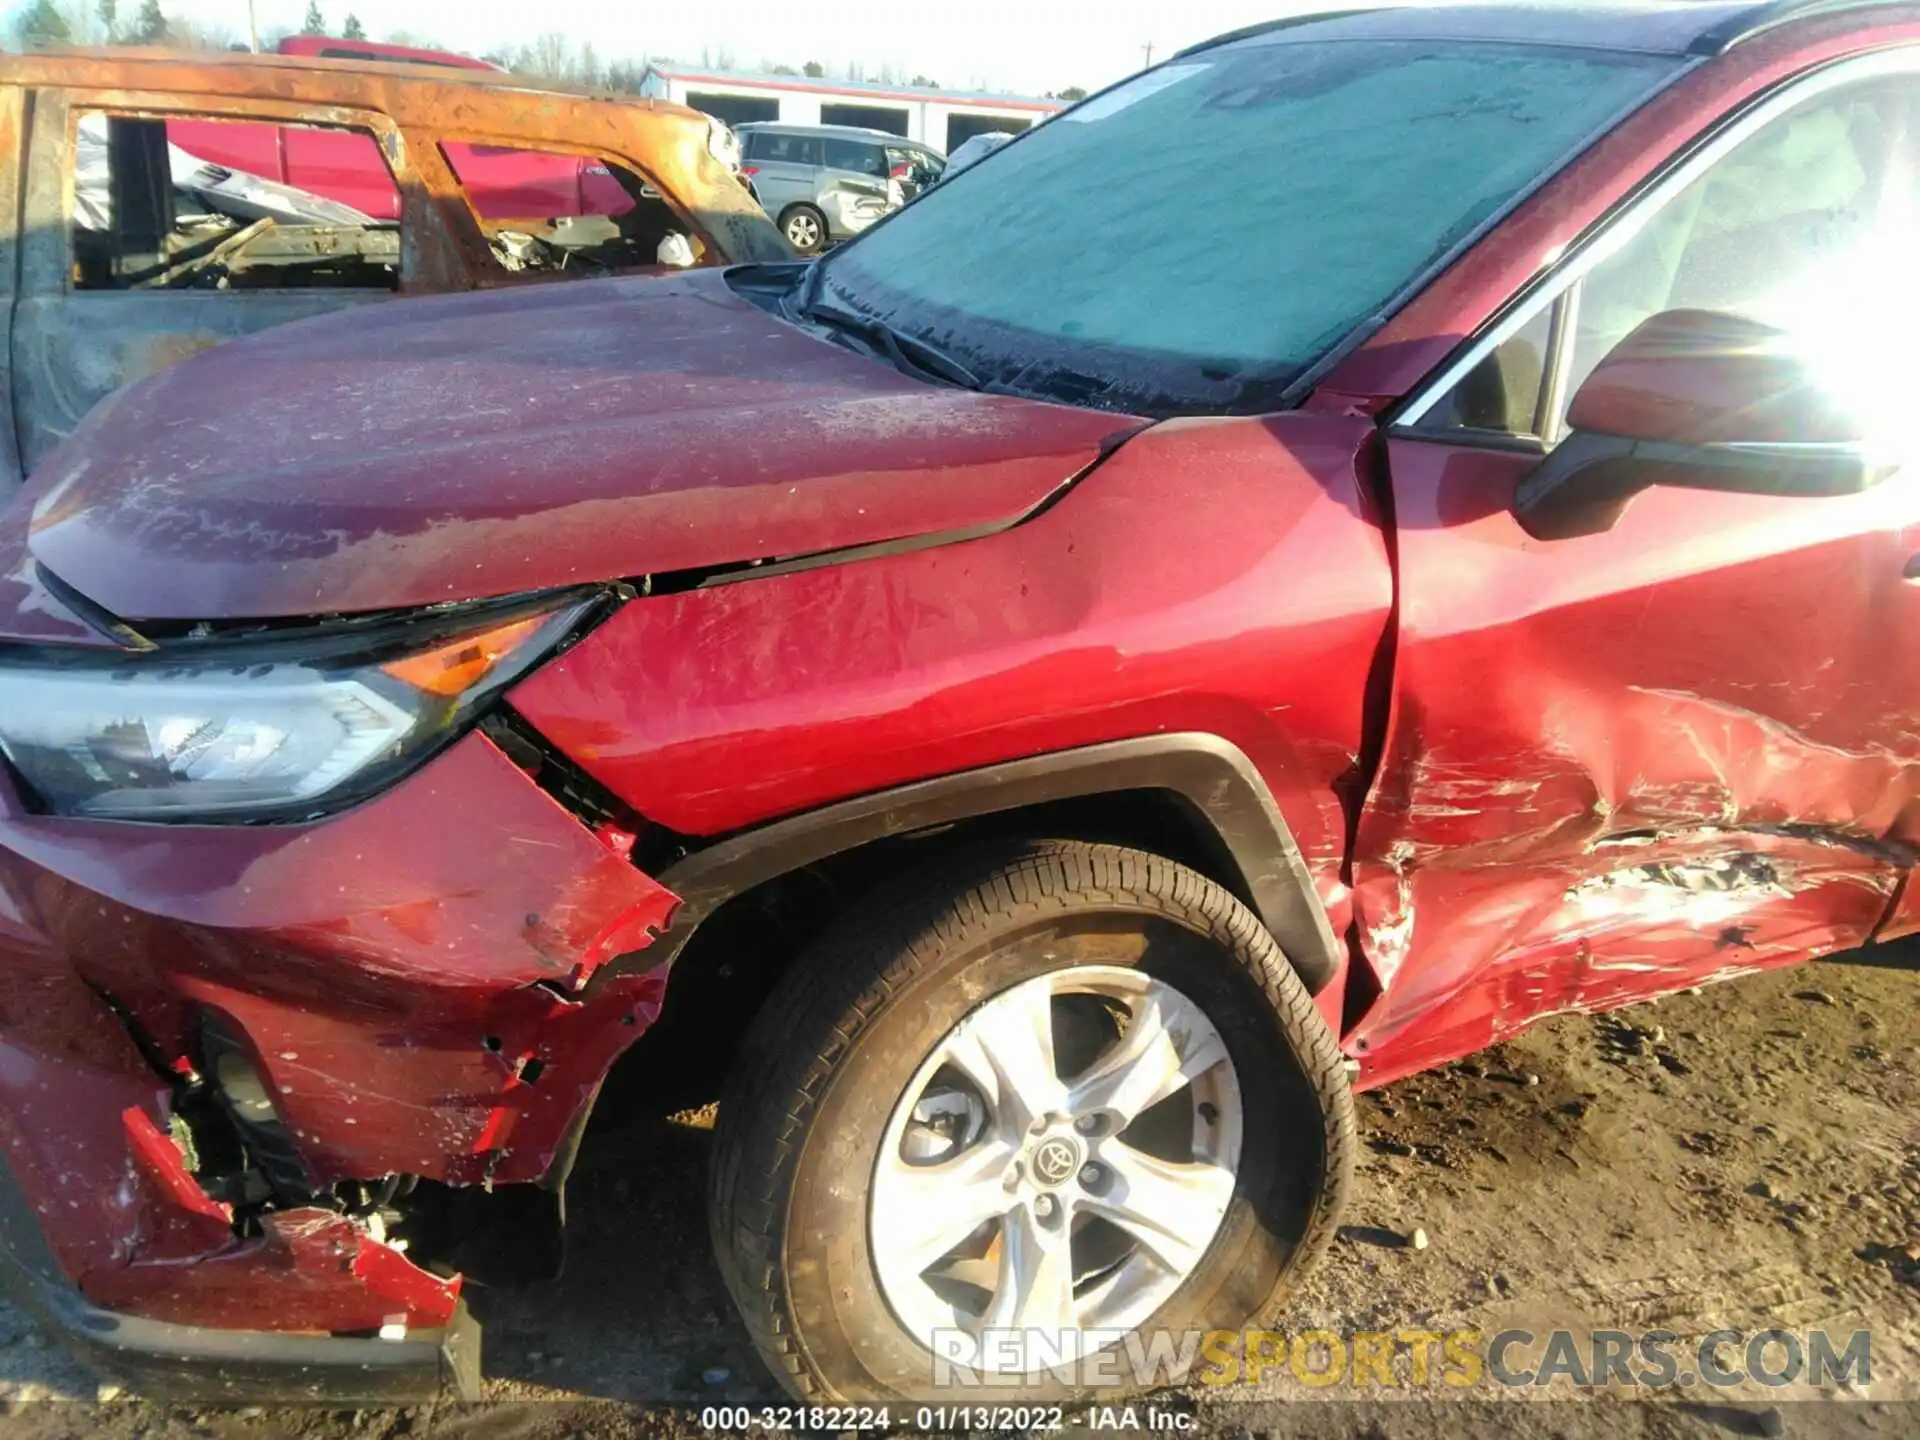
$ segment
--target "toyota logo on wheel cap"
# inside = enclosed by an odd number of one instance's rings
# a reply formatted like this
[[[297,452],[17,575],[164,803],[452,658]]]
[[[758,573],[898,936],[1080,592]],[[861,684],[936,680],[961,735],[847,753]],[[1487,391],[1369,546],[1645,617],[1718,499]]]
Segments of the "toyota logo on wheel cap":
[[[1056,1137],[1047,1140],[1034,1150],[1032,1160],[1035,1176],[1043,1185],[1051,1187],[1060,1185],[1076,1172],[1079,1162],[1078,1148],[1068,1139]]]

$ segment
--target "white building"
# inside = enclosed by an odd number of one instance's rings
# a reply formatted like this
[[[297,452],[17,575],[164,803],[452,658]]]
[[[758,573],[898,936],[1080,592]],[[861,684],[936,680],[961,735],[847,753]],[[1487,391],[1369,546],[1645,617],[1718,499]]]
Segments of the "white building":
[[[641,86],[641,94],[689,106],[733,125],[763,121],[858,126],[888,131],[948,152],[973,135],[994,131],[1019,132],[1064,108],[1064,102],[1037,98],[814,79],[803,76],[718,73],[650,66]]]

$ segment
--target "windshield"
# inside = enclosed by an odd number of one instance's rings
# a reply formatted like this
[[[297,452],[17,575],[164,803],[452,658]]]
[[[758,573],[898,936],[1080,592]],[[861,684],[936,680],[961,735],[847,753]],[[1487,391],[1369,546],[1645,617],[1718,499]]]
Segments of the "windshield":
[[[990,385],[1155,415],[1260,408],[1354,328],[1674,71],[1672,58],[1496,44],[1353,41],[1236,46],[1161,67],[1070,111],[962,173],[823,263],[819,296],[942,349]]]

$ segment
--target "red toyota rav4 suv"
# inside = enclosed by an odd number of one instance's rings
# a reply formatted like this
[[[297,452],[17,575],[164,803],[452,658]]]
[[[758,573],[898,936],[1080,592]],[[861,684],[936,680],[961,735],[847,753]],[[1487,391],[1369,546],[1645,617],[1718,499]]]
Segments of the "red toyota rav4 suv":
[[[370,1396],[472,1381],[473,1335],[429,1217],[453,1195],[527,1195],[563,1183],[608,1070],[663,1012],[715,992],[713,1047],[749,1019],[720,1108],[711,1213],[717,1260],[773,1370],[800,1395],[872,1402],[935,1391],[943,1360],[979,1395],[1064,1396],[1144,1328],[1231,1327],[1271,1308],[1328,1236],[1352,1168],[1353,1092],[1479,1048],[1548,1013],[1601,1008],[1920,927],[1908,870],[1920,838],[1920,518],[1909,346],[1920,316],[1920,8],[1816,4],[1393,9],[1291,21],[1206,44],[1041,126],[822,262],[428,299],[297,323],[208,352],[110,398],[36,474],[0,536],[0,1140],[0,1228],[28,1297],[101,1363],[156,1387]]]

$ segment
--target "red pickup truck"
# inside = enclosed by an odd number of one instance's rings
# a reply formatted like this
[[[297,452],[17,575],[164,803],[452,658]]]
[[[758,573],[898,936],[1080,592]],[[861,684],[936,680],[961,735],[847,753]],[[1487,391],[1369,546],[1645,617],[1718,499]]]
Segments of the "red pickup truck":
[[[273,180],[349,206],[376,220],[399,220],[400,197],[383,162],[364,136],[350,131],[238,124],[215,121],[173,121],[168,124],[168,140],[198,159]],[[624,214],[634,202],[606,167],[584,156],[540,153],[508,147],[449,143],[444,149],[484,220]],[[275,52],[286,55],[497,71],[503,67],[466,55],[356,40],[300,35],[281,39]]]

